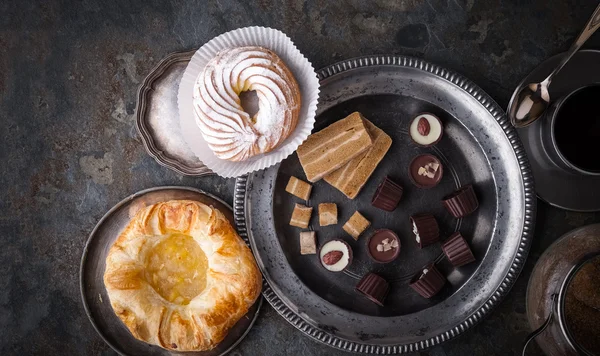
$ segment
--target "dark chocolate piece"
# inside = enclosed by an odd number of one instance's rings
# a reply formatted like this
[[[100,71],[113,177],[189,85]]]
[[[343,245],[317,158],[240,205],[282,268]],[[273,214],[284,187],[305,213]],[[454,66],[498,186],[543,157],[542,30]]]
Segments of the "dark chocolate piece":
[[[443,166],[440,160],[436,156],[429,154],[422,154],[417,156],[410,162],[408,170],[409,176],[414,185],[420,188],[431,188],[437,185],[441,181],[443,174]]]
[[[459,232],[454,232],[442,245],[442,249],[444,253],[448,259],[455,267],[459,267],[475,261],[476,260],[468,244],[464,238]]]
[[[389,283],[381,277],[373,273],[367,273],[359,282],[354,289],[359,292],[378,305],[383,306],[384,301],[389,291]]]
[[[442,202],[444,206],[455,218],[459,218],[464,217],[472,213],[477,209],[479,205],[477,197],[471,184],[463,187],[451,194],[443,198]]]
[[[418,293],[425,298],[430,298],[437,294],[442,289],[446,282],[445,277],[439,272],[434,263],[430,263],[412,278],[409,285],[412,288]]]
[[[367,244],[369,256],[375,261],[381,263],[387,263],[393,261],[398,257],[400,250],[400,240],[396,234],[392,231],[387,229],[379,229],[372,235],[370,237]]]
[[[437,222],[434,216],[430,214],[418,214],[410,217],[410,220],[413,227],[413,233],[418,244],[421,249],[436,242],[439,240],[439,227]]]
[[[401,199],[403,193],[403,189],[401,186],[394,182],[386,176],[384,180],[378,187],[372,199],[372,204],[373,206],[386,211],[392,211],[396,208],[398,204]]]

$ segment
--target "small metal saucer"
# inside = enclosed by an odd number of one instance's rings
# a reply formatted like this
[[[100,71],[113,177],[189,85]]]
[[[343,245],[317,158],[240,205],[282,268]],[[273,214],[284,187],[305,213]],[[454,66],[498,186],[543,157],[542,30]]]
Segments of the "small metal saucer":
[[[146,77],[139,88],[136,110],[136,121],[137,127],[147,152],[160,164],[177,172],[186,175],[199,176],[213,174],[196,156],[187,146],[181,133],[177,100],[179,84],[185,70],[191,58],[196,51],[172,53],[165,57]]]
[[[105,214],[91,233],[83,252],[80,268],[80,290],[85,311],[94,327],[102,339],[113,349],[121,355],[137,355],[158,356],[175,355],[198,356],[222,356],[227,354],[237,346],[247,334],[253,325],[259,313],[262,303],[262,297],[258,298],[247,314],[234,325],[223,341],[212,350],[201,352],[173,352],[135,339],[126,327],[116,315],[113,310],[103,282],[106,256],[114,241],[129,222],[132,216],[140,209],[156,203],[172,200],[194,200],[213,206],[222,212],[234,226],[234,216],[230,206],[218,198],[195,188],[168,186],[166,187],[157,187],[141,191],[130,196],[118,203]],[[243,234],[243,238],[248,245],[247,238]]]
[[[567,210],[585,212],[600,211],[600,176],[577,174],[567,171],[557,166],[549,157],[542,144],[542,123],[549,118],[544,116],[529,126],[517,130],[528,156],[535,181],[536,190],[538,197],[551,205]],[[558,99],[581,87],[595,83],[600,82],[600,51],[594,50],[583,50],[576,53],[572,58],[553,80],[549,90],[551,98]],[[541,81],[549,74],[558,63],[563,54],[559,54],[546,60],[531,72],[520,84]]]

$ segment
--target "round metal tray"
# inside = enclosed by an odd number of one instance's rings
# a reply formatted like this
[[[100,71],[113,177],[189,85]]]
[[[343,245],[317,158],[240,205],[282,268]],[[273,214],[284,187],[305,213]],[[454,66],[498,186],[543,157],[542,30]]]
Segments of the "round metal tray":
[[[318,72],[322,84],[316,131],[354,111],[359,111],[393,138],[392,147],[357,198],[350,200],[322,180],[314,184],[309,205],[314,207],[311,228],[317,231],[319,245],[334,238],[342,238],[350,244],[354,253],[354,261],[344,274],[331,273],[323,269],[315,255],[300,256],[298,244],[299,230],[288,225],[293,206],[298,200],[283,190],[290,176],[305,177],[295,154],[275,167],[240,178],[236,181],[235,215],[240,232],[247,235],[269,287],[264,289],[265,297],[283,317],[307,335],[336,348],[361,353],[396,354],[421,350],[455,337],[481,320],[508,292],[522,268],[529,249],[535,213],[535,198],[532,178],[525,153],[518,138],[498,105],[474,84],[461,76],[418,59],[396,56],[373,56],[349,60],[328,67]],[[439,244],[419,250],[412,236],[408,216],[420,212],[432,212],[440,222],[442,240],[455,230],[460,230],[472,247],[477,263],[454,269],[443,257]],[[439,155],[444,165],[445,174],[441,183],[433,189],[421,190],[411,185],[406,171],[411,158],[426,151]],[[411,144],[406,129],[413,116],[424,111],[436,113],[445,125],[444,139],[434,148],[422,149]],[[376,228],[390,228],[399,234],[402,246],[399,258],[391,264],[379,265],[369,260],[366,251],[366,238]],[[441,206],[441,198],[458,187],[473,182],[480,201],[480,207],[476,213],[461,220],[452,219]],[[408,287],[408,278],[433,259],[449,282],[439,295],[429,300],[422,298]],[[399,206],[392,214],[373,208],[370,201],[377,185],[387,174],[404,185],[405,193]],[[373,304],[353,290],[359,278],[369,271],[376,271],[391,283],[391,291],[383,308]],[[373,224],[356,242],[340,228],[355,210],[361,211]],[[340,211],[339,225],[320,228],[317,222],[317,204],[328,201],[337,203]]]
[[[228,204],[214,196],[194,188],[185,187],[167,186],[153,188],[141,191],[126,198],[110,209],[98,223],[90,235],[83,253],[80,269],[80,284],[82,300],[86,313],[97,332],[108,345],[121,355],[171,355],[175,354],[205,356],[219,356],[227,354],[245,337],[257,318],[263,299],[259,298],[249,311],[229,332],[225,339],[213,350],[202,352],[173,352],[145,343],[134,338],[112,309],[103,281],[106,256],[114,241],[140,208],[160,202],[185,199],[193,200],[208,204],[220,210],[229,220],[233,224],[234,220],[231,208]]]

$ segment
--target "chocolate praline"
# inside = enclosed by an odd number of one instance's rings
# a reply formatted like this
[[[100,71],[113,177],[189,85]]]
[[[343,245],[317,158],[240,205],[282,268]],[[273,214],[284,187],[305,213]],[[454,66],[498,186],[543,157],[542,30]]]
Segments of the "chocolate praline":
[[[440,141],[443,136],[444,127],[441,121],[436,115],[426,112],[417,114],[413,120],[412,118],[409,128],[409,135],[411,138],[412,142],[419,146],[424,147],[428,147],[432,146],[436,144]],[[425,118],[430,126],[430,133],[426,136],[421,135],[418,131],[418,123],[421,118]],[[416,134],[419,137],[415,138]],[[420,140],[421,142],[417,141]]]
[[[342,240],[338,239],[334,239],[327,242],[320,247],[318,252],[318,256],[322,266],[329,271],[334,272],[340,272],[347,268],[352,262],[353,258],[353,252],[349,244]],[[323,260],[324,256],[331,251],[339,251],[343,252],[342,258],[336,263],[332,265],[326,265]]]
[[[463,187],[451,194],[443,198],[442,202],[445,208],[456,218],[461,218],[466,216],[474,212],[478,208],[479,204],[477,197],[475,193],[472,185],[468,185]]]
[[[383,210],[391,212],[396,208],[402,197],[403,189],[400,185],[396,183],[386,176],[383,182],[379,184],[373,197],[371,203],[373,206]]]
[[[429,189],[435,186],[441,181],[443,174],[443,166],[440,160],[435,156],[431,154],[422,154],[413,158],[409,165],[408,172],[412,183],[419,188]],[[425,167],[428,163],[436,163],[439,165],[437,170],[432,178],[419,174],[419,168]]]
[[[355,290],[360,293],[367,297],[368,299],[381,306],[384,306],[384,301],[390,289],[389,284],[387,281],[378,275],[373,273],[367,273],[359,282],[356,286]]]
[[[454,232],[447,240],[443,242],[442,249],[444,253],[453,266],[458,267],[468,264],[476,260],[468,244],[460,232]]]
[[[423,248],[436,242],[439,240],[439,227],[437,221],[433,215],[429,214],[417,214],[410,217],[410,221],[412,225],[412,231],[415,238],[420,248]]]
[[[436,267],[434,263],[430,263],[416,274],[409,282],[409,286],[422,296],[429,299],[434,296],[441,291],[446,282],[446,278],[442,275]]]
[[[374,232],[369,238],[367,243],[368,251],[369,256],[376,262],[381,263],[388,263],[394,261],[398,256],[400,252],[401,246],[400,240],[396,234],[392,230],[386,229],[379,229]],[[391,249],[387,251],[378,251],[377,246],[382,243],[387,238],[391,244],[393,240],[397,242],[397,247]]]

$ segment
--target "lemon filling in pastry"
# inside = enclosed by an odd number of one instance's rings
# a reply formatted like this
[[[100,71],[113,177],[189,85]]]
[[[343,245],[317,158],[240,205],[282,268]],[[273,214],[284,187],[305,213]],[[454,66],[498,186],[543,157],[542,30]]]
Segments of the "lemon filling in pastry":
[[[146,261],[146,278],[149,283],[160,296],[172,303],[186,305],[206,288],[206,275],[208,264],[206,255],[192,237],[184,234],[173,234],[168,236],[154,246],[148,254]]]
[[[239,236],[227,218],[217,209],[199,202],[187,200],[175,200],[147,206],[137,213],[112,245],[107,255],[104,282],[111,306],[116,315],[137,339],[169,350],[184,351],[203,351],[212,349],[224,339],[230,330],[249,310],[260,295],[262,278],[249,248]]]

